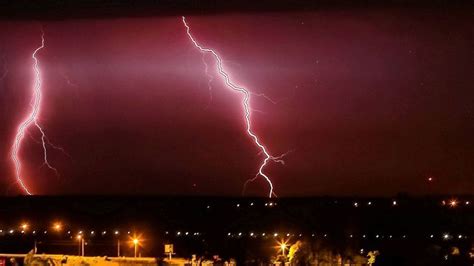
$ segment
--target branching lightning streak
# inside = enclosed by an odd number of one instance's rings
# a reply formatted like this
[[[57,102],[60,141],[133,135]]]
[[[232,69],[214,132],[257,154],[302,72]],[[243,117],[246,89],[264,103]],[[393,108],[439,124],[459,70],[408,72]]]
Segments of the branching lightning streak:
[[[271,158],[274,162],[284,165],[285,165],[285,161],[282,159],[290,153],[294,151],[292,150],[290,150],[285,153],[278,156],[275,156]],[[242,195],[245,195],[246,190],[249,183],[253,182],[258,178],[259,174],[258,172],[254,177],[247,180],[246,181],[243,186]],[[273,191],[273,195],[278,196],[274,193]]]
[[[41,109],[42,93],[41,89],[42,85],[41,73],[37,56],[38,52],[44,48],[45,46],[44,32],[42,30],[41,41],[41,45],[35,49],[31,56],[33,60],[34,79],[33,92],[31,104],[31,111],[27,116],[20,124],[17,130],[12,147],[11,154],[11,158],[14,164],[16,180],[26,194],[33,195],[24,182],[22,175],[22,164],[19,153],[25,134],[31,126],[35,126],[41,134],[41,143],[43,150],[44,165],[57,173],[57,169],[55,168],[49,163],[47,155],[47,144],[51,145],[38,121],[38,117]]]
[[[245,88],[237,85],[232,82],[227,72],[224,70],[222,60],[218,54],[212,49],[201,46],[195,39],[192,34],[189,26],[186,21],[186,17],[182,16],[182,21],[186,29],[186,32],[189,38],[196,48],[197,48],[203,53],[207,53],[212,54],[215,60],[216,60],[218,72],[223,79],[227,87],[235,91],[239,92],[244,95],[242,102],[246,125],[246,130],[247,134],[251,137],[256,145],[261,151],[265,158],[262,162],[259,167],[258,172],[254,178],[248,180],[246,184],[254,180],[259,176],[262,176],[266,181],[270,187],[268,196],[271,198],[275,194],[272,182],[268,175],[264,173],[264,169],[267,165],[269,161],[275,161],[281,163],[283,155],[275,157],[271,155],[265,146],[261,142],[258,137],[253,131],[251,125],[251,117],[250,96],[253,94]],[[206,71],[207,73],[207,66]]]
[[[208,108],[209,107],[211,103],[213,98],[212,89],[212,84],[214,77],[210,74],[209,73],[208,69],[209,69],[208,65],[205,60],[205,53],[203,53],[201,58],[204,65],[205,66],[204,71],[206,75],[208,78],[207,87],[208,85],[209,96],[209,100],[208,104],[206,108]]]

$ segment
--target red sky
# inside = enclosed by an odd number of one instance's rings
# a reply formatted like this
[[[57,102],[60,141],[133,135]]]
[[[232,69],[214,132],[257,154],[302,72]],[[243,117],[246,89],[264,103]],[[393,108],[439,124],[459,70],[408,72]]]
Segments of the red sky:
[[[276,155],[291,150],[284,166],[272,164],[268,169],[278,196],[341,195],[392,195],[398,192],[420,193],[471,193],[474,188],[474,112],[472,57],[472,20],[467,11],[371,9],[336,9],[307,12],[236,14],[187,17],[193,34],[203,46],[214,48],[224,60],[224,66],[235,82],[256,93],[263,93],[277,100],[277,105],[253,96],[251,103],[255,110],[252,123],[256,131],[271,152]],[[64,148],[69,157],[54,149],[49,150],[50,162],[58,168],[60,177],[42,166],[42,147],[36,143],[38,132],[31,130],[22,149],[26,184],[37,194],[137,194],[240,195],[244,181],[254,176],[262,156],[245,133],[240,96],[226,88],[216,74],[212,57],[205,57],[213,76],[211,101],[200,53],[189,42],[179,16],[164,17],[49,21],[0,21],[0,51],[7,74],[0,82],[0,177],[4,192],[12,195],[20,192],[15,184],[9,153],[16,127],[28,110],[33,75],[31,53],[40,43],[41,25],[45,31],[46,47],[39,53],[44,96],[40,121],[53,143]],[[266,195],[268,188],[261,179],[249,186],[248,195]],[[427,176],[434,176],[434,182],[427,183]]]

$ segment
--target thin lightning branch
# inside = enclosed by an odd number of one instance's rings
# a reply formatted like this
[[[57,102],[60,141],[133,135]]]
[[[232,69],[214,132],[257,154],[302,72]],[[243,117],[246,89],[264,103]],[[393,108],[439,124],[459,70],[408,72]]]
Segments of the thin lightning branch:
[[[51,166],[48,160],[47,153],[47,144],[51,145],[38,121],[38,117],[41,109],[42,93],[42,85],[41,72],[37,55],[45,46],[44,32],[42,30],[41,41],[41,45],[37,48],[36,48],[32,54],[34,75],[33,93],[31,103],[31,110],[25,119],[20,123],[12,146],[11,157],[14,165],[16,178],[17,182],[26,194],[33,195],[24,182],[22,172],[22,164],[19,153],[25,134],[31,126],[35,126],[41,134],[41,142],[43,150],[43,159],[46,166],[57,173],[57,169]]]
[[[58,170],[49,163],[47,153],[47,149],[46,145],[50,143],[46,136],[44,131],[37,121],[36,120],[34,121],[35,125],[41,134],[41,143],[43,150],[43,159],[44,157],[43,165],[45,165],[50,169],[54,171],[57,176],[59,176],[59,174]]]
[[[279,163],[283,165],[285,165],[285,161],[282,159],[285,157],[290,153],[294,151],[295,150],[290,150],[285,153],[280,155],[281,156],[275,156],[271,158],[274,162]],[[249,183],[253,182],[258,178],[259,174],[258,172],[254,177],[247,180],[244,184],[242,192],[242,195],[245,195],[246,190]],[[273,191],[273,195],[276,196],[278,196],[274,193]]]
[[[270,187],[268,196],[271,198],[275,194],[273,190],[273,185],[271,179],[264,173],[264,169],[267,165],[269,161],[282,162],[283,155],[276,157],[272,156],[267,149],[261,142],[258,137],[253,131],[251,125],[251,117],[250,96],[253,94],[245,88],[234,84],[230,79],[228,73],[224,70],[222,60],[218,54],[212,49],[201,46],[194,38],[190,31],[190,28],[186,21],[186,17],[182,16],[182,21],[186,29],[186,32],[189,38],[196,48],[197,48],[203,53],[211,53],[216,61],[218,72],[223,79],[227,87],[244,95],[242,102],[246,125],[246,130],[247,134],[251,137],[256,145],[260,149],[262,154],[264,154],[264,159],[259,167],[258,172],[254,178],[248,180],[246,183],[251,182],[251,180],[255,180],[258,176],[262,176],[266,181]]]
[[[208,108],[210,105],[213,99],[212,88],[212,84],[214,77],[210,74],[209,73],[209,68],[207,63],[205,59],[205,54],[203,51],[201,59],[205,67],[205,73],[208,78],[208,83],[207,83],[209,94],[209,100],[208,104],[206,108]]]
[[[60,151],[66,156],[72,159],[71,155],[68,153],[67,153],[65,149],[52,143],[47,137],[46,134],[44,138],[46,144],[56,150]],[[37,139],[28,131],[26,132],[33,141],[38,144],[42,145],[42,141],[41,141]]]
[[[275,105],[280,103],[282,101],[286,100],[286,98],[279,100],[275,100],[268,96],[263,93],[255,93],[251,92],[251,95],[258,96],[256,97],[261,97],[265,99],[271,103]]]

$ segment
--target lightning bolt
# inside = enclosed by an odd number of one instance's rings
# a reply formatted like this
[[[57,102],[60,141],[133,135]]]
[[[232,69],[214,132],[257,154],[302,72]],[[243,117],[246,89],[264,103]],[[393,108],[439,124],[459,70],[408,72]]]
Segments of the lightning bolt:
[[[42,85],[41,72],[37,55],[45,46],[44,33],[42,29],[41,40],[41,45],[35,49],[32,55],[33,63],[34,81],[32,99],[30,104],[31,110],[19,125],[13,143],[11,153],[11,160],[13,161],[16,180],[24,192],[29,195],[33,195],[23,180],[22,169],[22,163],[19,154],[26,132],[33,126],[37,128],[41,135],[41,143],[43,151],[43,157],[44,161],[43,164],[57,173],[57,169],[50,164],[48,160],[47,145],[51,145],[43,129],[38,122],[38,118],[41,110],[42,92]]]
[[[223,61],[217,53],[212,49],[204,47],[198,43],[191,33],[190,27],[187,23],[185,16],[182,16],[182,21],[186,30],[187,35],[195,47],[200,50],[201,53],[211,54],[214,58],[216,62],[219,75],[222,77],[227,87],[243,95],[242,103],[246,126],[246,133],[247,133],[264,156],[264,158],[260,165],[257,173],[255,177],[250,179],[245,182],[244,188],[248,183],[253,181],[260,176],[263,177],[269,186],[269,190],[268,197],[270,198],[275,195],[273,184],[269,176],[265,174],[264,169],[271,160],[278,163],[283,163],[282,159],[286,154],[278,156],[272,156],[268,150],[251,128],[251,116],[250,97],[254,94],[245,88],[237,85],[231,81],[228,73],[224,70]],[[208,76],[207,71],[207,64],[205,64],[205,71]],[[264,96],[262,93],[256,96]]]

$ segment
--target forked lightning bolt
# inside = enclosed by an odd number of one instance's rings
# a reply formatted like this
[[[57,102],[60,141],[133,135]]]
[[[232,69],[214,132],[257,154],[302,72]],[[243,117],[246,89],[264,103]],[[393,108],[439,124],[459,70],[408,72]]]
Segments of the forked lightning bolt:
[[[231,81],[229,75],[224,69],[223,65],[222,60],[218,54],[212,49],[201,46],[196,40],[191,33],[190,27],[187,23],[186,18],[182,15],[182,21],[186,29],[186,32],[189,38],[196,48],[197,48],[203,53],[208,53],[212,55],[216,61],[217,67],[218,72],[224,81],[227,87],[244,95],[242,101],[244,114],[246,125],[246,130],[247,134],[251,137],[256,145],[260,149],[262,154],[264,154],[264,159],[259,167],[258,172],[254,178],[248,180],[245,184],[254,180],[259,176],[262,176],[266,181],[270,187],[268,195],[270,198],[275,195],[272,181],[271,180],[268,175],[264,173],[264,169],[270,161],[274,161],[279,163],[283,163],[282,158],[285,156],[283,155],[275,157],[270,154],[268,150],[259,139],[257,135],[253,131],[251,125],[251,117],[250,96],[254,94],[249,91],[249,90],[243,87],[237,85]],[[206,74],[207,72],[207,64],[206,66]]]
[[[37,55],[45,46],[44,32],[42,32],[41,39],[41,45],[35,49],[31,56],[33,60],[34,81],[32,99],[30,104],[32,109],[18,127],[13,143],[11,153],[11,158],[13,162],[16,180],[25,193],[29,195],[32,194],[25,182],[23,178],[22,167],[22,163],[19,154],[25,135],[29,129],[33,126],[37,128],[41,135],[41,143],[43,151],[44,165],[56,172],[58,171],[49,163],[47,155],[47,145],[51,145],[38,121],[39,114],[40,114],[42,98],[42,85],[41,72]]]

